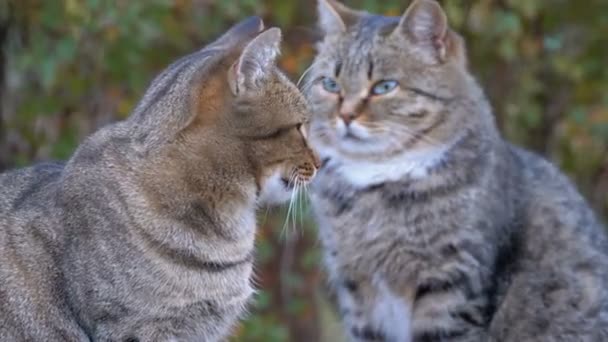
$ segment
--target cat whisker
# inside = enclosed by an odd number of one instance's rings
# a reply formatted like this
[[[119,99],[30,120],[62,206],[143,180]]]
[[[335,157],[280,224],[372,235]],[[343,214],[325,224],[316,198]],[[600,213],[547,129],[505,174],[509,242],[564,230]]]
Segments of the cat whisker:
[[[305,78],[310,71],[316,66],[315,64],[311,64],[302,74],[298,80],[296,84],[297,87],[301,89],[300,87],[301,83]],[[308,86],[313,82],[308,82],[304,84],[304,86]]]
[[[401,132],[407,132],[414,136],[420,137],[426,141],[427,142],[439,145],[441,145],[441,142],[437,141],[438,140],[432,138],[425,134],[418,132],[416,132],[409,128],[403,125],[393,125],[392,128],[397,130]]]
[[[302,211],[301,192],[301,187],[300,185],[297,193],[297,197],[298,207],[297,214],[299,217],[299,226],[301,229],[302,223]]]
[[[302,205],[303,207],[300,214],[302,222],[301,223],[301,235],[305,234],[304,233],[304,224],[309,211],[308,198],[308,183],[304,183],[302,187]]]
[[[425,142],[434,146],[441,146],[442,143],[421,133],[413,131],[410,129],[403,126],[394,126],[388,127],[384,125],[381,126],[379,125],[375,127],[373,125],[367,126],[370,124],[365,124],[361,126],[363,126],[367,129],[372,133],[380,133],[395,132],[419,139]]]
[[[281,238],[290,232],[288,232],[290,216],[293,208],[294,196],[295,190],[297,187],[297,174],[295,170],[291,173],[288,183],[288,187],[292,187],[292,183],[294,185],[294,189],[292,191],[285,219],[280,236]]]
[[[294,197],[294,201],[295,207],[293,211],[292,212],[292,233],[296,231],[297,229],[297,225],[298,205],[299,207],[298,199],[300,184],[300,180],[298,176],[296,179],[294,188],[292,192],[292,196]]]
[[[316,139],[314,138],[320,139],[324,139],[329,137],[330,133],[327,129],[314,129],[316,130],[311,130],[309,133],[309,139]]]

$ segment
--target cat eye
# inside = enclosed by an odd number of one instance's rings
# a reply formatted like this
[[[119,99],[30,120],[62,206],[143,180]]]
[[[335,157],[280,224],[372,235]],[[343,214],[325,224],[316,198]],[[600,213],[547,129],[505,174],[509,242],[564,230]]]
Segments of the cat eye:
[[[283,129],[280,129],[276,130],[271,133],[261,136],[261,138],[266,139],[271,139],[279,137],[281,134],[285,132],[285,130]]]
[[[294,126],[283,127],[275,130],[270,133],[262,135],[258,138],[267,139],[271,139],[278,138],[278,137],[294,128],[301,132],[303,131],[302,126],[302,124],[298,124]]]
[[[340,92],[341,89],[337,82],[333,79],[328,77],[323,77],[322,82],[323,88],[328,92],[336,94]]]
[[[377,82],[372,88],[371,91],[372,96],[373,95],[383,95],[388,93],[397,87],[400,84],[396,81],[392,80],[385,80]]]

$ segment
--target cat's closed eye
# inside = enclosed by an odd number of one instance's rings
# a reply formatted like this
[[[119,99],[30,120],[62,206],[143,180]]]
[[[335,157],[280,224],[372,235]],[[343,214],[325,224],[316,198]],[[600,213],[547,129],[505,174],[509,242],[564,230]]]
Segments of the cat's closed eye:
[[[270,133],[263,136],[261,137],[264,139],[271,139],[276,138],[282,135],[283,134],[288,133],[290,130],[295,129],[297,130],[305,136],[304,130],[302,128],[302,123],[297,123],[299,124],[288,126],[282,127],[270,132]]]

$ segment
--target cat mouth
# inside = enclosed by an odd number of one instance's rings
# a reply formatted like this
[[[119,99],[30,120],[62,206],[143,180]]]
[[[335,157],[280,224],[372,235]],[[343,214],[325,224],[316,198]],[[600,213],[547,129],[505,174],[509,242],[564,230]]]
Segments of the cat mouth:
[[[362,142],[363,140],[362,138],[356,135],[351,131],[350,130],[346,132],[342,137],[343,140],[348,140]]]
[[[295,187],[295,182],[291,181],[288,180],[290,179],[282,178],[281,177],[281,181],[285,188],[289,190],[293,190]]]
[[[290,180],[286,178],[281,178],[281,182],[285,189],[289,190],[289,191],[293,190],[298,186],[306,185],[306,184],[310,183],[312,179],[316,173],[316,171],[311,175],[302,175],[298,176],[294,179]]]
[[[351,127],[348,127],[343,130],[338,130],[338,136],[340,140],[344,141],[360,143],[365,142],[367,139],[366,135]]]

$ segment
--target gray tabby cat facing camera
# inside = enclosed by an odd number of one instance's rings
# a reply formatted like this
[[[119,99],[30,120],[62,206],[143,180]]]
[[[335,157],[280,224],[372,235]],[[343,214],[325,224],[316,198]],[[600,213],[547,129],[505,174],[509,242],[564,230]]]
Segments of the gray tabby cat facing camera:
[[[217,40],[199,51],[176,61],[155,79],[129,118],[103,128],[85,140],[67,162],[40,164],[0,175],[0,341],[129,341],[216,341],[225,338],[243,312],[252,294],[251,280],[256,206],[266,203],[279,203],[289,199],[293,184],[310,182],[320,163],[305,141],[302,126],[308,114],[306,100],[275,64],[281,38],[280,29],[272,28],[264,31],[262,20],[253,17],[238,24]]]
[[[325,163],[313,183],[311,202],[318,222],[330,287],[349,341],[422,342],[531,342],[608,342],[608,241],[605,230],[575,187],[556,167],[539,156],[506,142],[499,134],[489,102],[469,71],[463,39],[449,27],[445,12],[435,0],[414,0],[402,17],[385,17],[349,8],[335,0],[318,0],[319,25],[325,36],[317,47],[318,53],[301,86],[313,110],[308,139]]]

